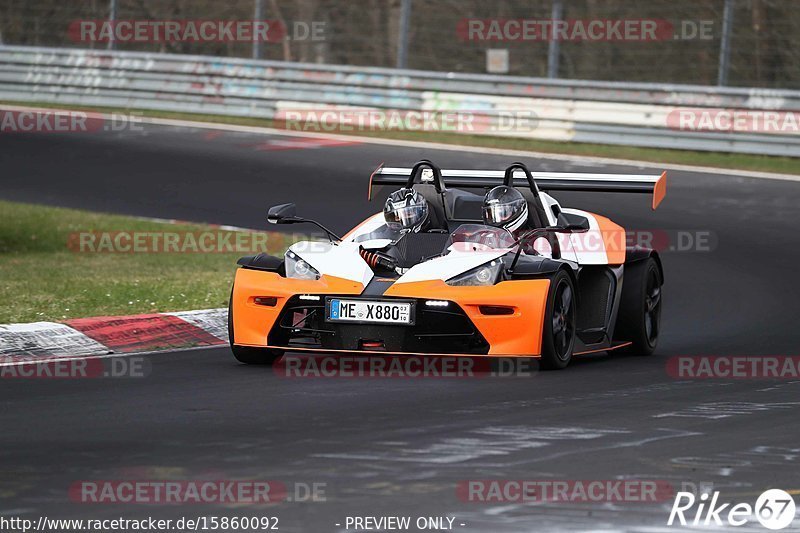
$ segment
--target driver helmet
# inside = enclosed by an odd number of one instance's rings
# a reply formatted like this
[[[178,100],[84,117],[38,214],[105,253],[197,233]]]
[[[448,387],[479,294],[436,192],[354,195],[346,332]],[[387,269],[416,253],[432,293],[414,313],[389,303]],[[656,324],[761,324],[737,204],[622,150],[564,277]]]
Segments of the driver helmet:
[[[528,207],[527,202],[521,193],[513,187],[503,185],[491,189],[486,195],[484,199],[483,208],[482,212],[484,223],[491,226],[500,227],[504,228],[511,232],[515,231],[522,227],[527,222],[528,216]]]
[[[408,188],[403,188],[392,193],[388,198],[384,207],[384,217],[387,225],[390,229],[404,231],[418,232],[428,217],[428,204],[424,197],[415,190]]]

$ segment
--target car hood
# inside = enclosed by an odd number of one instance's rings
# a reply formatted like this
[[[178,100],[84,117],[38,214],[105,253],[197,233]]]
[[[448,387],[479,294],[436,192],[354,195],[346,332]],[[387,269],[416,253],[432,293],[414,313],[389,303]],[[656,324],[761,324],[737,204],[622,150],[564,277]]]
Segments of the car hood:
[[[344,242],[334,245],[330,243],[303,241],[294,244],[289,248],[323,275],[333,276],[361,283],[366,287],[374,276],[373,271],[360,255],[358,243]],[[458,251],[451,251],[446,255],[431,259],[410,268],[395,282],[399,284],[423,281],[440,280],[445,281],[503,256],[510,250],[504,249],[462,252]]]

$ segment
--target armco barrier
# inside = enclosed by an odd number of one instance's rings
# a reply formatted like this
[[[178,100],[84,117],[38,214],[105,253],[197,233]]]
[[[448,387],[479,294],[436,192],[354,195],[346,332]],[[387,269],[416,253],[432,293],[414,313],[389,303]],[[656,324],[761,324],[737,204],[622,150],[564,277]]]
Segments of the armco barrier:
[[[680,130],[670,126],[670,112],[687,108],[789,113],[800,117],[800,91],[726,88],[678,85],[620,83],[459,74],[363,67],[323,65],[196,56],[70,49],[0,46],[0,100],[159,110],[267,118],[281,117],[284,111],[302,108],[453,111],[469,112],[490,126],[496,125],[502,113],[528,113],[537,118],[534,127],[510,131],[491,127],[470,133],[513,136],[524,138],[636,146],[792,156],[800,157],[800,134],[795,127],[780,131],[716,132]]]

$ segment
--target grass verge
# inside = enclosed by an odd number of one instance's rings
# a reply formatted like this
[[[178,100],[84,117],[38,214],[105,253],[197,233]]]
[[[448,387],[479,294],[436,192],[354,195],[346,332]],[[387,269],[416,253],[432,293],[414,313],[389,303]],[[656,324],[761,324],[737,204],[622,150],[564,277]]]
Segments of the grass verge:
[[[785,157],[666,149],[522,139],[507,137],[494,137],[441,132],[387,131],[369,131],[347,132],[342,131],[337,134],[426,142],[450,144],[480,148],[484,147],[568,155],[589,156],[652,162],[702,166],[800,175],[800,159],[796,157]],[[37,107],[65,109],[70,107],[103,112],[125,112],[147,117],[190,120],[206,122],[277,128],[282,129],[280,123],[267,119],[146,110],[80,106],[67,106],[48,103],[0,102],[10,105],[26,105]],[[287,129],[287,134],[293,133]]]
[[[0,309],[0,323],[15,323],[108,315],[120,315],[222,307],[227,305],[237,258],[261,251],[281,255],[292,241],[290,236],[275,232],[246,233],[225,231],[203,224],[168,224],[115,215],[101,214],[78,210],[0,201],[0,298],[5,303]],[[155,247],[166,234],[177,235],[179,240],[167,253],[108,252],[109,246],[125,251],[125,246],[135,246],[134,235],[142,236],[144,249]],[[230,251],[224,240],[226,235],[233,247],[239,235],[241,251]],[[211,248],[222,252],[202,253]],[[202,242],[201,235],[212,235]],[[220,244],[211,246],[213,237]],[[112,239],[121,234],[116,244]]]

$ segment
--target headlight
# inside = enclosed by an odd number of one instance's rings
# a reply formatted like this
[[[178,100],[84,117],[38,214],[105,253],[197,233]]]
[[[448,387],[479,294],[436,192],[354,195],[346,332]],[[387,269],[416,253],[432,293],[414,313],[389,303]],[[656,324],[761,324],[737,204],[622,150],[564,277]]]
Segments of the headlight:
[[[453,286],[487,286],[496,284],[499,280],[500,275],[503,263],[500,259],[497,259],[454,277],[446,281],[447,284]]]
[[[309,280],[318,280],[320,277],[320,273],[309,264],[293,252],[290,250],[286,252],[285,259],[286,276],[289,278]]]

